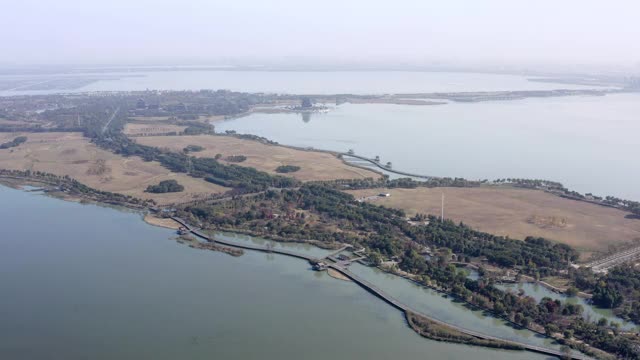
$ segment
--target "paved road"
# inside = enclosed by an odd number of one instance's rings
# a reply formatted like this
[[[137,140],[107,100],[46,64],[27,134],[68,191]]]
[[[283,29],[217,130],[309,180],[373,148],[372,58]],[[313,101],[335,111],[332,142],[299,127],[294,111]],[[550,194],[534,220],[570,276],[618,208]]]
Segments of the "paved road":
[[[120,107],[117,107],[116,109],[111,115],[107,122],[102,129],[102,133],[103,135],[106,131],[108,127],[118,113],[120,109]]]

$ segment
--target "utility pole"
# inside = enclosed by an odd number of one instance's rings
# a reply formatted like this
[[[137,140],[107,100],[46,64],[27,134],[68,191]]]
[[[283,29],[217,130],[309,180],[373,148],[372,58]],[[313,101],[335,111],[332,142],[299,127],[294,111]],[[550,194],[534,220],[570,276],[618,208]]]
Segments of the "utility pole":
[[[441,222],[445,221],[444,220],[444,193],[442,193],[441,202]]]

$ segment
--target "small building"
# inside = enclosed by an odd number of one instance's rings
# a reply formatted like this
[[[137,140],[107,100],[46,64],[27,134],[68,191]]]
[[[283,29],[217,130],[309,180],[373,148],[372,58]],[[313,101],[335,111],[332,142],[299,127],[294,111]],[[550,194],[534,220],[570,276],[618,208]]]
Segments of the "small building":
[[[189,232],[187,228],[181,226],[177,231],[178,234],[181,235],[187,235]]]
[[[312,267],[313,270],[318,271],[326,270],[327,268],[327,264],[323,262],[319,262],[315,264]]]

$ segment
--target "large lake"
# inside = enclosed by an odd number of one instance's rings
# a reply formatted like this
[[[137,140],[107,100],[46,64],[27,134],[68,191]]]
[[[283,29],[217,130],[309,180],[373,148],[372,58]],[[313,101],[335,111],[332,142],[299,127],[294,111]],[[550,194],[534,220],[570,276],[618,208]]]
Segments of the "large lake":
[[[524,178],[545,179],[559,181],[574,190],[603,195],[613,195],[633,200],[640,200],[640,169],[637,165],[640,128],[640,94],[620,94],[600,97],[581,96],[575,97],[535,98],[522,100],[473,103],[453,103],[435,106],[420,106],[377,104],[357,105],[343,104],[328,113],[305,116],[298,114],[256,114],[215,124],[217,131],[234,130],[263,136],[284,144],[341,151],[352,149],[358,154],[373,157],[378,154],[384,162],[391,161],[394,168],[425,175],[459,177],[471,179]]]
[[[296,71],[197,71],[147,71],[22,75],[0,75],[0,96],[70,92],[101,91],[185,90],[216,89],[227,89],[237,91],[300,94],[336,94],[341,93],[364,94],[408,93],[423,92],[454,92],[477,91],[569,89],[594,88],[586,86],[528,81],[527,77],[518,75],[448,72],[363,71],[318,71],[312,72]],[[88,80],[89,84],[82,84],[82,80]]]
[[[32,192],[24,192],[0,186],[0,224],[3,230],[0,240],[0,359],[286,359],[472,359],[542,359],[546,357],[527,352],[510,352],[431,341],[420,337],[408,328],[400,313],[354,284],[331,278],[325,274],[311,271],[305,262],[281,256],[250,252],[238,258],[219,253],[192,249],[172,241],[173,231],[150,226],[142,222],[139,214],[109,208],[62,201]],[[539,343],[546,342],[528,333],[523,334],[493,321],[481,321],[480,316],[435,295],[418,289],[424,304],[431,298],[439,304],[438,314],[454,321],[476,318],[470,325],[485,327],[487,331],[500,326],[499,333]],[[381,282],[392,286],[394,280],[384,277]],[[368,276],[375,281],[380,281],[372,271]],[[299,251],[319,251],[301,246]],[[406,282],[395,279],[398,286]]]

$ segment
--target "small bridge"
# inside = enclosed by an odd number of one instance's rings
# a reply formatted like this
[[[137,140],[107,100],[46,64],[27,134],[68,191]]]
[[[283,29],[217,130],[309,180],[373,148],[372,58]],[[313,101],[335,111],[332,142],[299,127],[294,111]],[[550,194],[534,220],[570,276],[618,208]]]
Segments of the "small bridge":
[[[326,259],[327,258],[331,259],[340,253],[346,250],[347,249],[352,248],[352,246],[347,244],[347,245],[344,246],[324,256],[322,259]]]
[[[436,179],[439,177],[425,175],[415,174],[397,170],[395,170],[384,165],[378,160],[369,158],[364,156],[358,155],[351,153],[338,153],[339,155],[351,157],[359,159],[370,163],[381,169],[385,170],[385,171],[405,176],[424,179],[428,180],[431,179]]]
[[[213,238],[196,228],[192,227],[183,219],[176,217],[172,217],[170,218],[179,223],[191,233],[196,236],[201,238],[207,241],[220,244],[234,247],[244,249],[269,253],[274,253],[288,256],[310,261],[318,261],[315,257],[283,249],[278,249],[258,246],[254,245],[237,243]]]
[[[497,341],[509,343],[519,346],[531,351],[547,355],[556,356],[562,358],[568,355],[561,351],[538,346],[500,338],[484,334],[435,319],[420,312],[399,301],[388,294],[371,283],[359,277],[345,268],[335,264],[330,264],[329,267],[339,272],[353,281],[366,290],[389,304],[399,310],[406,312],[412,312],[439,324],[452,328],[460,332],[480,339]],[[586,360],[590,358],[580,354],[575,354],[571,353],[571,359],[578,360]]]
[[[499,341],[517,345],[527,350],[543,354],[555,356],[562,358],[567,355],[561,351],[491,336],[467,329],[435,319],[411,308],[411,307],[399,301],[371,283],[361,278],[342,266],[343,261],[332,264],[328,264],[328,267],[343,274],[361,287],[397,309],[404,312],[412,312],[441,325],[447,326],[465,334],[481,339]],[[240,244],[223,240],[215,240],[211,237],[200,230],[191,226],[183,219],[176,217],[170,217],[180,224],[191,233],[207,241],[244,249],[284,255],[293,257],[309,261],[318,261],[318,259],[310,256],[282,249],[276,249],[246,244]],[[589,358],[583,355],[573,353],[570,355],[572,360],[588,360]],[[335,254],[345,249],[339,249]]]

